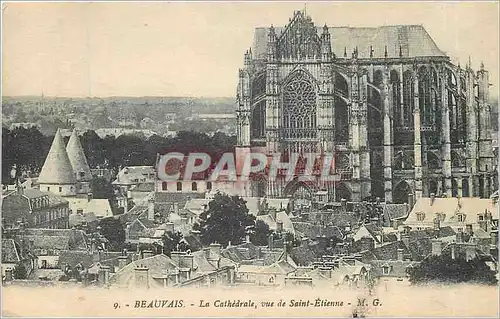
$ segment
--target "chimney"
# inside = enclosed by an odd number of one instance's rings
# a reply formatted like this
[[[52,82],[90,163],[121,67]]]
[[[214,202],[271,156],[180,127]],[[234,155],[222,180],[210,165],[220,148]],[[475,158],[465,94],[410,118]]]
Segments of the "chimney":
[[[473,236],[473,231],[472,224],[466,224],[466,231],[467,235],[472,236]]]
[[[195,269],[194,268],[194,256],[191,254],[185,254],[181,256],[181,267],[185,268],[189,268],[191,270]]]
[[[442,249],[442,244],[441,240],[437,239],[433,239],[432,242],[432,255],[436,255],[437,256],[441,255]]]
[[[118,268],[121,269],[125,267],[129,262],[129,257],[127,256],[119,256],[118,259]]]
[[[164,225],[166,226],[165,229],[166,232],[170,232],[173,233],[174,231],[174,223],[170,222],[168,222]]]
[[[492,231],[490,235],[491,241],[491,245],[495,247],[496,249],[498,246],[498,230],[494,230],[496,231]]]
[[[95,263],[100,262],[101,258],[100,257],[100,252],[96,249],[93,250],[92,258],[92,262]]]
[[[430,205],[432,206],[434,204],[435,198],[435,193],[431,193],[430,196]]]
[[[409,243],[410,237],[408,233],[404,233],[402,234],[401,235],[401,241],[406,245],[404,246],[409,247]]]
[[[268,247],[270,250],[274,249],[274,238],[273,234],[270,234],[268,237]]]
[[[93,198],[93,195],[90,191],[87,195],[87,199],[89,203]]]
[[[346,212],[347,210],[347,200],[344,198],[342,198],[341,201],[341,207],[343,212]]]
[[[149,270],[147,266],[140,265],[135,267],[135,281],[136,287],[140,288],[144,288],[148,289],[149,287]]]
[[[277,222],[277,232],[279,233],[283,232],[283,221],[279,220]]]
[[[460,229],[456,234],[456,242],[458,243],[462,243],[463,241],[463,233]]]
[[[11,268],[6,268],[5,271],[5,282],[9,282],[13,280],[14,279],[13,276],[13,269]]]
[[[404,253],[403,255],[404,250],[400,248],[398,248],[397,251],[397,260],[402,261],[404,260]]]
[[[413,193],[409,193],[408,196],[408,200],[409,210],[413,209],[414,203],[415,205],[414,200],[414,195]]]
[[[344,256],[343,261],[346,263],[351,266],[354,266],[356,262],[356,260],[354,258],[350,257],[345,257]]]
[[[205,252],[205,257],[207,260],[210,259],[210,248],[206,247],[207,248],[203,248],[204,254]]]
[[[434,231],[439,231],[440,229],[440,221],[441,223],[440,217],[438,213],[436,213],[436,214],[433,221],[434,229]]]
[[[152,257],[154,256],[153,251],[149,250],[144,250],[143,253],[143,259],[146,258]]]
[[[218,256],[220,256],[221,252],[221,245],[217,243],[214,243],[210,244],[210,251],[212,258],[214,258]]]
[[[155,203],[153,198],[152,198],[148,200],[148,220],[154,220],[155,212]]]
[[[398,220],[394,220],[396,219],[392,220],[392,225],[394,230],[398,230],[398,226],[399,226]]]
[[[331,278],[331,268],[329,267],[320,267],[318,268],[319,274],[320,274],[325,277],[327,278]]]
[[[186,254],[184,252],[176,251],[172,251],[171,254],[170,258],[171,258],[173,262],[177,267],[181,267],[181,261],[182,255]]]
[[[103,285],[107,284],[109,280],[110,268],[110,267],[105,265],[101,265],[98,272],[98,281]]]

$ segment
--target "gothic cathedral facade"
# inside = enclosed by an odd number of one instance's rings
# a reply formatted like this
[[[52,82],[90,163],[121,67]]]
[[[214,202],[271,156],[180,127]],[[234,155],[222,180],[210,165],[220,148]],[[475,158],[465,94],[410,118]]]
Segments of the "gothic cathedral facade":
[[[310,182],[255,180],[254,196],[283,197],[310,197],[326,191],[329,201],[338,201],[342,198],[352,201],[378,197],[386,202],[405,203],[410,193],[416,198],[433,194],[439,196],[469,196],[488,197],[497,188],[496,167],[492,146],[491,113],[488,97],[489,85],[488,73],[482,64],[479,71],[474,73],[469,62],[465,68],[453,64],[448,56],[440,50],[426,31],[421,25],[404,25],[369,28],[337,27],[317,27],[309,16],[298,10],[285,27],[256,28],[253,46],[244,56],[244,67],[239,70],[239,81],[237,93],[237,154],[264,150],[267,154],[280,153],[334,153],[338,181],[325,184],[313,178]]]

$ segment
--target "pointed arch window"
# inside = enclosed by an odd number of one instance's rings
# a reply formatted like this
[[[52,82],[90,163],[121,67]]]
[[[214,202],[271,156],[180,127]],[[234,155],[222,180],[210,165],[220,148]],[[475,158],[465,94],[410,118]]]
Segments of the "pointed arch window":
[[[312,138],[316,135],[314,130],[316,127],[316,92],[314,86],[307,73],[301,70],[291,75],[283,88],[283,105],[284,103],[283,125],[285,129],[285,137],[292,138]]]
[[[414,102],[413,95],[414,97],[413,79],[412,72],[408,70],[403,73],[403,114],[402,119],[401,126],[410,128],[413,127],[413,120]]]

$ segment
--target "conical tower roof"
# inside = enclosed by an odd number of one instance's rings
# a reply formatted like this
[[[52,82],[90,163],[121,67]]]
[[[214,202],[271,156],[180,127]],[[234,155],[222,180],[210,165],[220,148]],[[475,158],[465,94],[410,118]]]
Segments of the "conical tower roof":
[[[53,142],[39,176],[38,180],[40,184],[76,184],[76,178],[73,170],[59,129],[58,130],[55,135]]]
[[[74,130],[71,135],[68,143],[66,149],[73,170],[76,174],[76,179],[80,181],[90,181],[92,178],[91,172],[84,152],[82,147],[78,136],[76,130]]]

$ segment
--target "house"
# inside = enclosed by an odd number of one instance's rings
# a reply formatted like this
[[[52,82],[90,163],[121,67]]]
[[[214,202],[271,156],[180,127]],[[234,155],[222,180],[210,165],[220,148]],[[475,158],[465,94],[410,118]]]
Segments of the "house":
[[[4,226],[14,226],[23,220],[26,227],[47,228],[68,228],[70,211],[68,199],[47,192],[43,192],[37,189],[25,189],[19,186],[16,191],[10,193],[3,197],[2,204],[2,217]]]
[[[202,251],[192,254],[184,252],[172,251],[170,257],[163,254],[155,255],[148,251],[145,251],[144,258],[133,261],[126,265],[110,276],[109,281],[109,285],[115,285],[119,287],[138,288],[152,288],[190,286],[200,286],[231,285],[234,281],[234,270],[235,264],[229,260],[220,256],[220,245],[214,244]]]
[[[288,258],[284,258],[270,265],[265,266],[259,265],[240,265],[237,269],[236,281],[243,283],[252,283],[259,286],[280,286],[285,285],[285,279],[290,276],[295,272],[297,266]]]
[[[293,276],[286,278],[287,285],[295,285],[299,284],[306,278],[311,278],[311,284],[315,287],[327,287],[331,288],[337,286],[363,287],[368,284],[371,279],[371,266],[361,262],[352,257],[345,257],[323,256],[320,261],[314,262],[313,266],[299,268]]]
[[[109,199],[99,199],[93,198],[90,192],[86,197],[82,198],[78,197],[69,197],[65,199],[68,201],[70,210],[74,213],[80,213],[84,215],[92,214],[99,219],[104,218],[110,217],[114,215],[114,211],[112,207]]]
[[[29,244],[29,249],[37,258],[37,264],[35,269],[52,269],[59,268],[59,255],[62,250],[85,250],[89,249],[87,240],[87,236],[83,231],[74,229],[26,229],[23,234],[18,235]]]
[[[281,232],[288,232],[292,234],[295,234],[294,226],[288,215],[285,211],[277,211],[273,208],[271,209],[267,209],[267,214],[263,215],[258,215],[256,219],[258,221],[260,220],[268,225],[270,230]]]
[[[152,166],[126,166],[120,170],[116,176],[116,179],[112,183],[115,187],[119,188],[123,191],[126,192],[131,189],[131,188],[140,184],[145,184],[155,183],[156,177],[156,169]]]
[[[409,269],[419,264],[419,262],[407,260],[374,260],[369,263],[372,267],[372,273],[379,281],[385,285],[389,283],[393,283],[409,284]]]
[[[2,238],[2,263],[1,267],[2,273],[2,278],[6,276],[6,272],[10,271],[15,275],[15,269],[20,266],[24,267],[28,275],[32,270],[35,266],[34,264],[34,260],[31,255],[27,251],[23,251],[18,243],[12,239],[6,238]],[[25,279],[23,278],[15,278],[18,279]]]
[[[466,225],[471,225],[473,230],[481,228],[486,229],[498,228],[498,202],[496,198],[488,199],[484,199],[472,197],[452,198],[440,198],[433,196],[429,198],[419,198],[403,224],[414,229],[434,228],[434,223],[438,221],[441,226],[450,226],[456,231],[460,230],[465,231]]]

